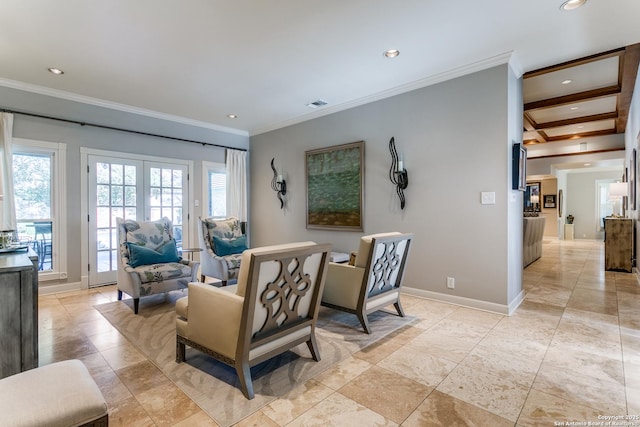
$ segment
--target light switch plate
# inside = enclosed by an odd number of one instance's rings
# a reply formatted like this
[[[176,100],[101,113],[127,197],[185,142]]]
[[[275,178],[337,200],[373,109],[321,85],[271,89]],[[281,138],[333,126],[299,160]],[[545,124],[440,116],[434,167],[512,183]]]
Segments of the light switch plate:
[[[481,204],[495,204],[495,192],[481,192]]]

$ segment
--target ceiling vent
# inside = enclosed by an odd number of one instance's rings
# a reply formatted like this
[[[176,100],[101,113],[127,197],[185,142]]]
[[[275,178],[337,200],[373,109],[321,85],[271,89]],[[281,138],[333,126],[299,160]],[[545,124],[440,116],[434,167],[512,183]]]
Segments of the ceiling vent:
[[[320,99],[307,104],[308,107],[312,108],[316,108],[327,105],[329,103],[321,99]]]

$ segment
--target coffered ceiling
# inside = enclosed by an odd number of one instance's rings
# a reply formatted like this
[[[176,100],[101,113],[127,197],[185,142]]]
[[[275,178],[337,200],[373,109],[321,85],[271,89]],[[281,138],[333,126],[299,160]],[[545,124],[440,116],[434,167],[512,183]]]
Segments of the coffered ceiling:
[[[624,133],[640,59],[640,43],[616,49],[528,72],[523,76],[524,120],[524,129],[523,140],[526,145],[543,144],[551,144],[572,140],[584,141],[590,137]],[[583,154],[606,151],[606,150],[582,150]]]

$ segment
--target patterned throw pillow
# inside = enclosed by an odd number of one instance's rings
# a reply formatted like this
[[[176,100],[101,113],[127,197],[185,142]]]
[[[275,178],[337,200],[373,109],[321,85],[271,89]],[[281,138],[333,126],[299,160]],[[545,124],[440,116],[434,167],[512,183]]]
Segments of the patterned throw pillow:
[[[131,220],[125,221],[124,226],[127,232],[126,237],[127,242],[153,249],[156,249],[166,243],[171,239],[170,230],[171,223],[166,217],[159,220],[146,222],[139,222]]]

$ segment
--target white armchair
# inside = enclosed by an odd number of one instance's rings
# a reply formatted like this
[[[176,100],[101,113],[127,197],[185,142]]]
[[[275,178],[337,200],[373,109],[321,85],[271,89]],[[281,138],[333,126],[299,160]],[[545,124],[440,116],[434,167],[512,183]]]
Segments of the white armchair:
[[[120,254],[117,258],[118,271],[117,276],[118,300],[122,299],[122,292],[132,296],[134,304],[134,313],[138,314],[140,297],[169,291],[186,287],[187,283],[197,279],[198,262],[182,260],[178,255],[173,236],[173,229],[171,221],[166,217],[156,221],[141,222],[116,218]]]
[[[367,315],[389,305],[393,304],[399,316],[404,317],[404,313],[399,298],[406,264],[413,235],[396,232],[390,232],[363,236],[360,240],[360,245],[355,260],[355,265],[329,263],[327,278],[322,297],[322,305],[347,312],[356,314],[365,332],[370,333]]]
[[[321,360],[315,337],[315,327],[331,249],[330,244],[316,244],[312,242],[302,242],[247,250],[243,253],[237,285],[220,288],[201,283],[189,283],[188,297],[182,298],[176,302],[176,332],[177,336],[176,359],[178,363],[185,361],[185,345],[203,352],[235,368],[245,397],[251,400],[254,396],[250,368],[291,348],[306,342],[314,360]]]
[[[198,235],[200,247],[204,249],[200,256],[201,282],[205,282],[205,276],[213,277],[221,280],[223,286],[226,286],[228,282],[237,279],[243,251],[247,248],[246,235],[238,218],[232,217],[225,219],[202,218],[198,217]]]

